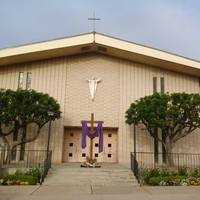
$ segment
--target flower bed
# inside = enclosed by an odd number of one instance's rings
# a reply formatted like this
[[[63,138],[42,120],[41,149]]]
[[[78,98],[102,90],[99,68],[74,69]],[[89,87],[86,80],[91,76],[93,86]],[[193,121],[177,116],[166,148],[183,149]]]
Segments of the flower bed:
[[[142,169],[140,173],[141,183],[141,184],[155,186],[188,186],[192,185],[193,186],[200,186],[200,168],[194,169],[195,170],[190,170],[186,168],[182,168],[178,170],[158,169],[160,168],[156,169]]]
[[[14,174],[10,174],[6,175],[1,178],[0,179],[0,185],[37,185],[35,184],[39,183],[41,176],[41,170],[38,168],[32,168],[25,171],[17,170]]]

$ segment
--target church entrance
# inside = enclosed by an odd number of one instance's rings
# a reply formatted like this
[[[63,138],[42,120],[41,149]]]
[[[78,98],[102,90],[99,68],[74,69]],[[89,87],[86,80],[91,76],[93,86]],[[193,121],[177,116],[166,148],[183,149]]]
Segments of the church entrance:
[[[65,129],[65,131],[63,141],[63,162],[83,162],[86,160],[86,156],[89,156],[89,139],[87,136],[87,145],[85,149],[81,149],[81,128],[78,128],[70,127]],[[98,152],[98,142],[99,142],[98,138],[94,138],[93,145],[93,158],[97,159],[97,162],[103,162],[116,163],[117,161],[117,129],[105,128],[103,132],[104,133],[103,152],[101,153]]]

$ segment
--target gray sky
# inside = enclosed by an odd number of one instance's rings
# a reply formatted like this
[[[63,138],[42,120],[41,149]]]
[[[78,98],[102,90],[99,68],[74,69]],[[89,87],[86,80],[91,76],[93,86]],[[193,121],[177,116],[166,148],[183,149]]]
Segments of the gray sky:
[[[97,17],[101,17],[101,21],[97,23],[97,27],[96,31],[138,43],[144,44],[150,46],[192,58],[200,60],[200,0],[0,0],[0,48],[10,47],[27,43],[36,42],[93,31],[90,22],[86,19],[91,16],[95,9]]]

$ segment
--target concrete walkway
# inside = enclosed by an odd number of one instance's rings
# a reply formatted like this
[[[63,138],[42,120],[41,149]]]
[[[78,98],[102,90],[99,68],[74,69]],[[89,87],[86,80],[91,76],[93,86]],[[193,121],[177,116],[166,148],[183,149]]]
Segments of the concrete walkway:
[[[0,186],[0,200],[180,200],[200,200],[200,187],[180,187],[182,186],[174,187],[141,187],[136,184],[134,177],[128,168],[118,165],[115,166],[105,165],[100,169],[84,169],[79,167],[79,165],[61,165],[63,166],[54,167],[42,186]]]
[[[2,186],[0,189],[0,200],[200,200],[200,187],[189,187],[185,186],[169,187],[145,187],[133,186],[132,188],[126,187],[118,187],[114,186],[110,187],[105,187],[103,186],[98,188],[94,188],[92,195],[88,188],[79,188],[81,187],[75,188],[70,186],[67,188],[55,186],[54,188],[47,186],[42,186],[38,188],[30,186],[9,186],[11,187]]]

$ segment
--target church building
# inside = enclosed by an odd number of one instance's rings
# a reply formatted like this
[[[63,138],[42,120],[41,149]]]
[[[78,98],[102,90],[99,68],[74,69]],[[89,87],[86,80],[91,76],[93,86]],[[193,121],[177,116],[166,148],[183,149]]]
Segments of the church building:
[[[125,113],[131,103],[140,98],[155,92],[175,92],[200,93],[200,62],[160,50],[137,44],[98,33],[93,32],[80,35],[48,41],[24,45],[0,50],[0,88],[13,89],[21,88],[26,89],[33,89],[40,92],[47,93],[58,101],[61,107],[61,119],[57,120],[52,123],[51,137],[51,148],[53,152],[53,162],[58,164],[64,162],[83,162],[89,153],[89,140],[85,149],[81,148],[81,121],[86,120],[90,120],[91,113],[94,113],[94,120],[99,121],[103,121],[103,152],[99,153],[98,149],[99,145],[98,137],[94,139],[93,150],[93,156],[99,162],[108,162],[126,164],[130,164],[130,153],[133,152],[135,143],[137,152],[154,152],[154,141],[147,133],[143,126],[136,127],[136,141],[134,141],[133,127],[125,124]],[[195,132],[177,143],[174,152],[179,153],[200,153],[200,134]],[[34,142],[25,145],[27,149],[46,149],[48,124],[38,139]],[[162,149],[158,144],[158,149],[161,153]]]

